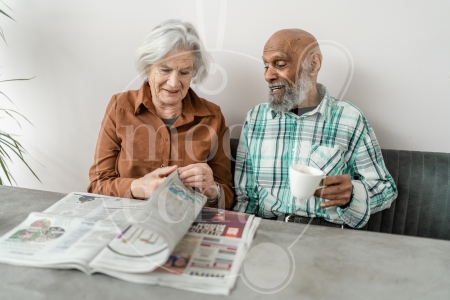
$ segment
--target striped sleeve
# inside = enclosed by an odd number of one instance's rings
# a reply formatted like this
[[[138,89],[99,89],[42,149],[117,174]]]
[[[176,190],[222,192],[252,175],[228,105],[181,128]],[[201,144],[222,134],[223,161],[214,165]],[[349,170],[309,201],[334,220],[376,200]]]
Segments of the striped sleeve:
[[[353,190],[352,198],[349,206],[343,209],[339,208],[337,210],[338,214],[346,224],[354,228],[361,228],[368,222],[370,215],[379,211],[389,208],[391,204],[397,197],[397,189],[393,179],[387,170],[382,157],[381,150],[375,135],[369,123],[365,120],[364,124],[365,128],[361,137],[354,155],[353,164],[353,178],[358,178],[358,180],[352,180]]]
[[[256,211],[257,205],[254,204],[258,202],[257,196],[254,192],[254,183],[252,162],[248,150],[247,138],[248,132],[248,122],[246,121],[242,130],[236,155],[235,172],[234,180],[236,195],[236,203],[233,210],[240,212],[252,213],[253,215]],[[248,204],[252,201],[252,205]]]

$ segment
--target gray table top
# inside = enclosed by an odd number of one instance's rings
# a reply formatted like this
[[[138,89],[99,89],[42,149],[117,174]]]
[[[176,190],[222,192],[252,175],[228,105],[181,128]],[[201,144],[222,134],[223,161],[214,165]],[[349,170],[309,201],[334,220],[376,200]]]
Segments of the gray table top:
[[[352,230],[344,230],[320,226],[286,223],[266,220],[262,220],[244,264],[236,286],[228,298],[233,299],[424,299],[450,299],[450,242],[446,241]],[[88,276],[78,270],[58,270],[22,267],[0,264],[0,299],[184,299],[209,299],[217,296],[207,295],[164,287],[130,283],[101,274]],[[23,221],[30,212],[44,210],[66,194],[0,186],[0,236]]]

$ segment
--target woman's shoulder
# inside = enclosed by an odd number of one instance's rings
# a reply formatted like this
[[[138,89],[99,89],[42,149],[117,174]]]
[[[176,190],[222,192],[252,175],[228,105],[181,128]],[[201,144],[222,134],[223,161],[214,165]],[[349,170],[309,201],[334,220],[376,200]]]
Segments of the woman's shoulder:
[[[139,90],[129,90],[123,92],[117,93],[113,95],[110,101],[109,106],[113,106],[116,109],[128,111],[133,112],[136,110],[136,102],[139,101]]]
[[[220,106],[214,103],[203,98],[199,98],[202,102],[204,106],[205,106],[213,113],[221,113],[221,109]]]
[[[222,115],[222,112],[220,106],[210,101],[200,97],[191,89],[190,90],[190,100],[195,112],[202,114],[203,114],[207,111],[212,115]]]

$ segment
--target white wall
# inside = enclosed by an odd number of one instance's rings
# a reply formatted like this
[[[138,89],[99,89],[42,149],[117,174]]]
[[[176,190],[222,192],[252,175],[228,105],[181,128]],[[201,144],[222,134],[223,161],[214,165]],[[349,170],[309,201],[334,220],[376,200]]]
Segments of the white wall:
[[[4,119],[0,119],[0,129],[15,132],[31,155],[28,160],[41,179],[42,185],[17,161],[11,169],[21,187],[67,192],[85,190],[88,184],[88,170],[93,160],[94,149],[101,120],[108,101],[114,93],[141,86],[134,69],[134,52],[142,39],[157,23],[170,18],[179,18],[192,22],[204,35],[206,45],[217,64],[225,70],[227,79],[222,92],[216,93],[223,82],[224,75],[218,70],[204,86],[216,92],[215,96],[198,93],[221,106],[229,126],[241,124],[246,112],[257,103],[266,101],[267,85],[263,79],[262,48],[269,36],[277,30],[284,28],[301,28],[313,33],[321,43],[324,59],[319,81],[325,84],[333,95],[340,95],[353,102],[363,110],[374,128],[382,148],[450,152],[449,120],[450,116],[450,23],[449,19],[450,1],[418,1],[398,0],[356,1],[311,0],[295,1],[280,0],[274,1],[206,1],[150,1],[138,0],[118,1],[4,0],[14,11],[15,22],[0,17],[0,24],[7,38],[8,46],[0,42],[0,79],[35,77],[32,81],[0,83],[0,89],[14,101],[20,111],[31,120],[34,126],[24,124],[22,129]],[[351,76],[346,93],[342,93],[347,76]],[[0,98],[0,105],[6,106],[5,99]],[[240,133],[238,127],[233,135]]]

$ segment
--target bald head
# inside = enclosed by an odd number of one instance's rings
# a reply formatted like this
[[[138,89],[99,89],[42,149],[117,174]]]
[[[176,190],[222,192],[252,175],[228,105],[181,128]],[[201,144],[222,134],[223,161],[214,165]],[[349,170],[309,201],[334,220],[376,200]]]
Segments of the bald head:
[[[293,57],[297,58],[299,64],[301,64],[308,55],[315,52],[321,54],[319,46],[316,39],[313,35],[306,31],[299,29],[283,29],[274,33],[269,39],[266,43],[264,47],[264,54],[268,53],[279,52],[283,52]]]
[[[316,89],[317,76],[321,66],[322,57],[319,46],[316,39],[312,34],[300,29],[284,29],[276,32],[271,36],[264,46],[263,59],[265,66],[265,80],[269,83],[271,100],[268,101],[273,104],[272,108],[281,103],[286,102],[290,97],[297,108],[301,105],[311,105],[320,101]],[[293,95],[300,90],[302,95]],[[287,108],[292,104],[286,104]],[[280,111],[285,110],[283,107]]]

